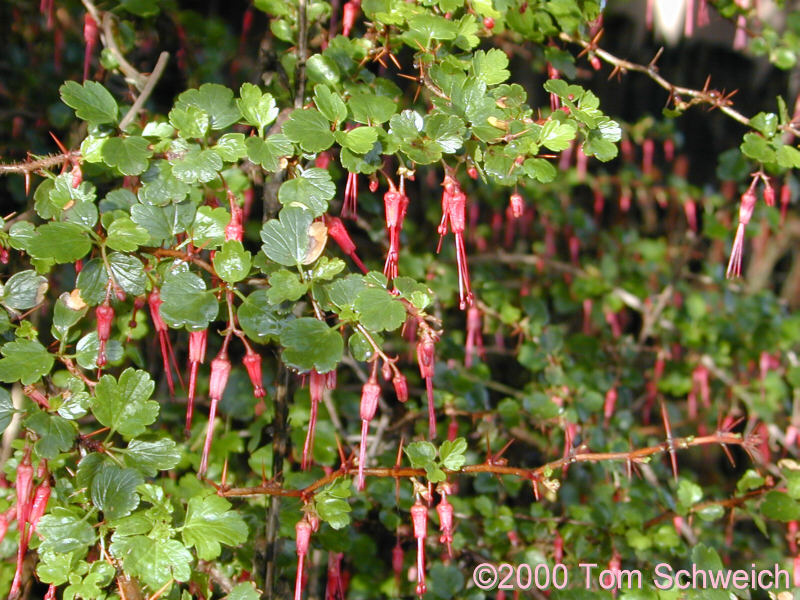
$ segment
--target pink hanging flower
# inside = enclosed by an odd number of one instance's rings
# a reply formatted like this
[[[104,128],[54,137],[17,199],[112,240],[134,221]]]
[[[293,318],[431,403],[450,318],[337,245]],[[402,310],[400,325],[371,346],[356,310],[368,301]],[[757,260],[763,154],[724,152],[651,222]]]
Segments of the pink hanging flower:
[[[380,385],[377,382],[376,372],[374,370],[369,380],[363,385],[360,406],[360,415],[362,423],[361,434],[361,439],[359,453],[359,464],[357,482],[357,489],[362,492],[365,487],[365,481],[364,470],[366,462],[366,456],[367,436],[369,425],[376,413],[378,401],[381,391]]]
[[[425,541],[427,534],[427,526],[428,514],[427,507],[417,498],[416,502],[411,508],[411,512],[414,535],[417,541],[417,582],[416,592],[419,596],[423,596],[427,590],[425,579]]]
[[[752,216],[757,198],[754,189],[755,178],[751,185],[741,198],[739,212],[739,221],[726,273],[727,278],[739,277],[741,274],[741,268],[745,229]]]

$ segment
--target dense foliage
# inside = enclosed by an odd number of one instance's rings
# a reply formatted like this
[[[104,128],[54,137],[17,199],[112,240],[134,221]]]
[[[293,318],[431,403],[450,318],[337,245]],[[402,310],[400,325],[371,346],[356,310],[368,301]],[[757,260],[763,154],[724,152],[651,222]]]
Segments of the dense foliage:
[[[649,30],[643,47],[622,14],[654,3],[592,0],[263,0],[228,4],[146,0],[7,0],[0,11],[8,30],[0,92],[9,102],[0,122],[6,212],[0,231],[0,431],[0,593],[32,598],[259,598],[496,597],[472,578],[478,563],[567,566],[569,585],[534,584],[554,597],[609,596],[596,576],[588,590],[580,563],[652,573],[655,566],[794,570],[800,512],[798,433],[800,263],[795,260],[800,221],[793,213],[800,159],[792,71],[800,51],[800,19],[779,1],[770,15],[744,0],[687,1],[686,42],[657,55]],[[728,34],[725,58],[742,64],[725,90],[699,56],[704,28]],[[677,597],[679,590],[658,590],[649,575],[640,590],[613,590],[618,597]],[[726,598],[725,590],[682,590],[683,597]],[[687,50],[695,69],[668,68]],[[766,593],[728,587],[743,599]]]

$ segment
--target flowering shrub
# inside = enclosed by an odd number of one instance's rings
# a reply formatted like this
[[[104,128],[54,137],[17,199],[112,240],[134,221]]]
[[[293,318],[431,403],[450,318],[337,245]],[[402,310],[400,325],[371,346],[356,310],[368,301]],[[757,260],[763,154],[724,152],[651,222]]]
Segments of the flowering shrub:
[[[604,28],[619,13],[599,0],[428,1],[366,0],[263,0],[201,14],[179,2],[43,0],[39,6],[8,2],[11,117],[3,122],[6,196],[16,203],[1,222],[0,425],[3,435],[0,512],[0,592],[12,598],[258,598],[495,597],[472,571],[479,562],[563,566],[573,574],[562,590],[535,584],[555,596],[608,595],[602,577],[586,587],[579,564],[597,564],[610,575],[658,567],[793,569],[800,516],[797,399],[799,317],[794,311],[800,274],[790,249],[799,229],[792,212],[800,130],[784,96],[736,104],[734,92],[669,79],[657,68],[662,55],[619,55],[607,49]],[[766,55],[777,70],[793,68],[799,48],[796,14],[772,23],[747,1],[686,2],[685,35],[731,23],[731,43],[750,55]],[[606,112],[603,85],[593,73],[651,83],[665,109],[629,121]],[[732,148],[693,147],[682,133],[683,113],[741,129]],[[647,580],[641,591],[617,590],[622,596],[668,594]],[[689,169],[702,160],[717,170],[700,181]],[[682,590],[683,596],[709,598],[725,591]]]

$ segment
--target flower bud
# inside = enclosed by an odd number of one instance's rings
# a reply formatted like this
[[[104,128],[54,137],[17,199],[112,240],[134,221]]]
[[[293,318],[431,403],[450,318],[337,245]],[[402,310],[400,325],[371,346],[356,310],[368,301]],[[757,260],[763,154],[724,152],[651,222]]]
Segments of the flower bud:
[[[207,346],[208,332],[207,328],[202,330],[190,332],[189,339],[189,360],[193,363],[202,363],[204,362]]]
[[[374,418],[377,408],[378,398],[380,397],[381,389],[374,378],[372,378],[363,385],[360,406],[360,416],[363,421],[369,422]]]
[[[411,513],[413,526],[414,536],[417,539],[424,539],[427,535],[428,508],[418,499],[411,508]]]
[[[257,398],[263,398],[266,394],[262,384],[262,359],[260,355],[248,347],[247,352],[243,360],[245,366],[254,389],[254,396]]]
[[[524,211],[524,201],[522,197],[519,193],[515,192],[510,196],[509,203],[510,213],[513,218],[517,219],[521,217]]]
[[[397,373],[394,377],[392,381],[398,401],[405,403],[408,399],[408,389],[407,380],[405,376],[401,373]]]

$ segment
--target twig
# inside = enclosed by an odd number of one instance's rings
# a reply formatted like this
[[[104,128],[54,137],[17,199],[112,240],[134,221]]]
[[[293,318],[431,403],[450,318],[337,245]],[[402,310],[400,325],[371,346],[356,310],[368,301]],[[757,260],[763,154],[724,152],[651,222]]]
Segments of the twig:
[[[18,163],[6,164],[0,164],[0,175],[5,174],[22,174],[29,175],[36,172],[54,167],[79,157],[79,151],[73,151],[68,153],[49,156],[35,160],[30,160]]]
[[[119,125],[120,130],[125,130],[128,125],[133,122],[139,111],[143,108],[144,104],[152,92],[156,84],[160,78],[167,64],[169,57],[169,53],[165,51],[160,54],[153,70],[149,76],[137,99],[120,122]]]
[[[114,37],[112,27],[112,14],[109,12],[105,12],[102,19],[103,31],[103,40],[105,47],[111,51],[118,63],[120,69],[126,77],[126,79],[142,92],[146,84],[146,77],[141,73],[127,61],[118,46]],[[84,5],[88,7],[91,3],[90,0],[83,0]]]
[[[718,109],[732,119],[746,126],[750,126],[750,119],[730,106],[730,94],[726,96],[718,91],[706,89],[701,90],[675,85],[667,80],[659,74],[655,65],[655,59],[648,65],[637,64],[618,57],[596,46],[595,42],[583,40],[562,32],[559,36],[561,40],[582,46],[585,50],[590,50],[602,60],[614,66],[614,73],[623,73],[627,71],[636,71],[646,75],[669,93],[671,98],[679,109],[684,109],[694,104],[707,104]],[[783,131],[800,137],[800,131],[790,122],[779,127]],[[680,100],[681,96],[692,98],[690,102]]]
[[[574,463],[587,462],[623,461],[634,463],[644,463],[652,456],[668,452],[670,448],[681,449],[716,444],[738,445],[746,449],[750,448],[756,441],[752,436],[744,438],[737,434],[726,432],[718,432],[711,435],[682,438],[673,438],[671,443],[666,441],[656,445],[628,451],[608,452],[588,452],[580,449],[566,456],[534,468],[517,467],[489,462],[465,466],[459,471],[444,470],[449,474],[471,474],[488,473],[498,475],[508,475],[535,482],[544,480],[552,473]],[[321,488],[341,478],[353,474],[357,469],[351,465],[346,464],[302,489],[285,489],[274,481],[267,482],[260,486],[241,488],[219,488],[217,494],[225,497],[280,496],[308,499]],[[381,468],[364,468],[364,474],[369,477],[388,477],[392,478],[423,477],[426,473],[425,469],[408,467],[385,467]]]
[[[213,276],[218,277],[216,272],[212,265],[200,258],[178,250],[161,248],[144,247],[140,250],[158,257],[166,257],[177,258],[187,262],[191,262],[197,265],[209,273]]]

